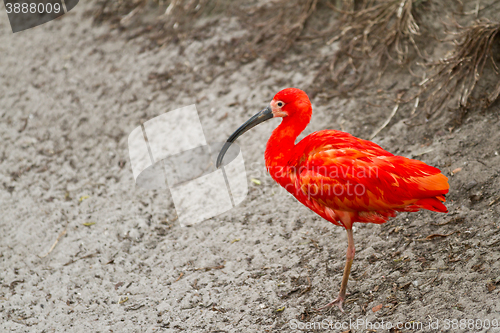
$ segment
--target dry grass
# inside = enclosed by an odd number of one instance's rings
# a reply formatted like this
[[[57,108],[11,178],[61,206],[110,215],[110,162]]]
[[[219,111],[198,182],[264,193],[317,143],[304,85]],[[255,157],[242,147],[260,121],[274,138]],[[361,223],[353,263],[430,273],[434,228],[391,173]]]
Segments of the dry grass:
[[[379,79],[383,73],[388,61],[401,65],[407,63],[412,50],[422,57],[415,41],[415,37],[421,34],[419,25],[415,18],[416,7],[421,6],[423,0],[343,0],[341,9],[330,5],[333,10],[343,14],[336,25],[339,32],[326,43],[339,42],[339,49],[323,68],[328,74],[322,78],[318,77],[317,91],[330,96],[351,91],[358,87],[361,83],[369,80],[373,81],[372,74],[377,74]],[[335,88],[329,92],[325,88],[325,86]]]
[[[236,56],[246,60],[262,57],[270,61],[274,60],[289,50],[303,31],[307,21],[315,11],[319,0],[277,0],[255,7],[240,7],[239,15],[242,20],[253,33],[240,41],[238,46],[235,50]]]
[[[123,30],[128,30],[128,38],[131,39],[140,36],[145,36],[154,43],[149,47],[161,46],[171,41],[175,42],[179,40],[198,37],[207,33],[206,25],[197,25],[200,17],[206,17],[216,13],[222,13],[234,9],[230,0],[174,0],[170,1],[158,0],[123,0],[117,1],[101,0],[97,2],[96,10],[92,14],[96,23],[108,22],[112,28],[117,28]],[[146,23],[142,22],[143,17],[147,17]]]
[[[96,8],[93,14],[94,22],[99,23],[108,22],[112,25],[119,25],[122,20],[128,16],[130,18],[135,15],[145,6],[148,1],[146,0],[123,0],[115,1],[105,0],[101,0],[96,3]]]
[[[493,52],[493,48],[499,41],[500,24],[484,19],[475,22],[467,27],[457,26],[458,30],[454,41],[456,46],[449,55],[432,64],[431,75],[420,83],[421,92],[415,97],[424,101],[423,109],[427,112],[428,116],[445,107],[451,99],[456,98],[455,108],[468,108],[472,105],[471,97],[483,75],[488,62],[493,70],[487,73],[495,76],[495,86],[489,93],[485,93],[475,98],[480,103],[480,107],[487,107],[497,99],[500,93],[500,83],[498,83],[498,69]]]
[[[325,57],[312,86],[308,90],[314,95],[321,93],[326,98],[350,93],[367,81],[376,87],[388,64],[396,64],[401,70],[416,64],[416,58],[430,62],[420,51],[424,32],[429,37],[429,27],[421,27],[424,23],[417,18],[424,16],[431,0],[278,0],[257,2],[249,0],[237,2],[226,0],[121,0],[117,1],[99,0],[94,16],[96,22],[106,21],[121,29],[132,28],[128,38],[145,35],[153,42],[152,47],[185,39],[199,39],[209,35],[211,20],[199,25],[200,18],[221,13],[238,18],[247,33],[217,46],[225,52],[218,52],[225,58],[245,62],[261,57],[271,61],[279,59],[295,45],[304,42],[310,44],[319,40],[321,45],[337,42],[338,51]],[[415,101],[414,112],[418,106],[429,116],[448,105],[451,100],[457,99],[456,107],[467,108],[471,106],[472,99],[480,101],[482,107],[489,105],[499,98],[498,68],[494,61],[493,47],[498,38],[500,24],[482,19],[467,27],[456,25],[455,48],[448,56],[426,67],[427,78],[414,86],[419,90],[406,101]],[[497,81],[477,88],[488,62]],[[148,24],[141,24],[140,18],[149,15]],[[452,3],[442,2],[449,10],[453,14]],[[493,5],[489,4],[480,10],[478,4],[475,15]],[[153,23],[150,18],[152,10],[156,15]],[[480,96],[479,90],[489,92]]]
[[[168,2],[161,0],[121,0],[117,1],[103,0],[97,1],[97,6],[93,15],[96,22],[108,21],[112,24],[120,24],[123,26],[127,26],[133,18],[137,18],[139,13],[146,7],[158,9],[158,14],[159,18],[164,20],[169,19],[178,23],[187,19],[195,19],[204,14],[210,13],[220,8],[223,3],[227,9],[227,3],[221,0],[173,0]]]
[[[367,0],[362,3],[360,9],[352,11],[342,11],[344,17],[339,23],[341,30],[340,34],[331,39],[329,43],[340,39],[341,47],[341,53],[354,56],[376,58],[380,59],[386,57],[399,63],[403,63],[407,57],[409,43],[417,49],[414,37],[420,34],[420,29],[414,17],[414,4],[423,2],[419,0]],[[355,8],[355,2],[352,0],[344,3],[349,8]]]
[[[326,10],[331,10],[330,18],[336,17],[336,11],[342,14],[335,28],[325,32],[341,31],[329,43],[339,40],[341,45],[341,52],[334,56],[331,67],[335,67],[335,63],[341,55],[349,57],[349,63],[354,64],[353,58],[360,59],[368,57],[389,58],[399,63],[404,62],[408,53],[408,44],[416,45],[413,37],[419,34],[419,27],[414,19],[413,4],[423,0],[342,0],[340,9],[331,4],[329,0],[277,0],[255,4],[251,1],[234,2],[219,0],[173,0],[169,2],[158,0],[125,0],[117,1],[101,0],[94,15],[96,22],[108,21],[118,27],[128,27],[145,8],[157,8],[159,13],[165,6],[164,14],[158,16],[158,22],[150,29],[158,41],[160,33],[167,40],[169,35],[175,35],[193,28],[193,22],[201,16],[215,12],[224,12],[233,14],[238,16],[251,33],[238,43],[236,55],[248,59],[261,57],[272,60],[288,51],[302,33],[308,20],[317,9],[318,2],[322,2]],[[340,74],[341,70],[335,73]]]
[[[95,23],[107,22],[111,23],[112,27],[123,29],[136,25],[138,27],[130,34],[131,38],[141,35],[146,35],[157,45],[162,45],[171,41],[192,38],[207,31],[207,27],[198,25],[200,17],[206,17],[212,14],[224,14],[238,17],[250,33],[228,45],[226,55],[231,58],[245,62],[260,57],[272,61],[287,51],[301,34],[307,21],[315,11],[318,0],[279,0],[256,3],[250,0],[236,2],[227,0],[174,0],[170,1],[152,0],[123,0],[114,2],[107,0],[100,0],[93,15]],[[152,24],[145,25],[138,22],[147,9],[156,11],[156,21]]]

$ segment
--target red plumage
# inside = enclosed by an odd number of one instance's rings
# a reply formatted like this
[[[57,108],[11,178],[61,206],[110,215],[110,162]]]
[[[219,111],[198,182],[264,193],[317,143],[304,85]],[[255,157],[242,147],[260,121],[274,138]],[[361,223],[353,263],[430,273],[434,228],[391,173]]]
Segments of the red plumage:
[[[439,212],[448,212],[443,203],[449,189],[448,180],[439,170],[420,161],[393,155],[372,142],[357,138],[347,133],[334,130],[324,130],[310,134],[295,145],[295,140],[310,122],[313,107],[304,91],[293,88],[288,88],[277,93],[268,107],[255,115],[231,135],[218,157],[217,165],[221,165],[222,159],[230,144],[248,130],[260,123],[272,118],[281,117],[283,121],[273,132],[267,144],[265,155],[266,167],[273,178],[302,203],[325,219],[346,229],[348,237],[347,259],[339,294],[335,300],[321,309],[337,304],[342,311],[342,304],[345,299],[348,280],[355,253],[352,226],[354,222],[375,223],[384,223],[398,212],[413,212],[423,209]]]
[[[296,89],[288,89],[277,94],[272,101],[283,101],[285,104],[282,110],[288,113],[269,139],[265,155],[267,168],[273,178],[302,203],[327,220],[350,230],[353,222],[383,223],[400,211],[416,212],[420,209],[426,209],[438,212],[448,212],[443,203],[449,188],[447,179],[439,170],[420,161],[393,155],[372,142],[357,138],[347,133],[334,130],[324,130],[310,134],[295,145],[295,139],[309,122],[312,110],[309,100],[303,91]]]

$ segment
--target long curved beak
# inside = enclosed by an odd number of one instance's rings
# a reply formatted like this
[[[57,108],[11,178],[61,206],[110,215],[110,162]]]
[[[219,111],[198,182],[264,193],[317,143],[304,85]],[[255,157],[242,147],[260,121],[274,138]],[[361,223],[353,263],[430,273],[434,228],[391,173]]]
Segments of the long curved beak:
[[[247,121],[236,130],[227,140],[227,141],[222,148],[218,156],[216,163],[216,167],[219,168],[222,164],[223,158],[225,154],[233,142],[240,136],[252,128],[261,123],[274,117],[270,105],[264,109],[256,114]]]

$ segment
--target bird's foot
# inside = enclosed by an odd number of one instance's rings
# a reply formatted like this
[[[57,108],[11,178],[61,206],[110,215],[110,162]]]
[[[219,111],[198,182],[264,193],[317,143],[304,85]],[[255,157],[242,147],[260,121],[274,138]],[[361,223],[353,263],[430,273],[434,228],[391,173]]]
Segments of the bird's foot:
[[[344,313],[345,313],[343,309],[343,305],[345,298],[345,296],[342,297],[340,294],[335,300],[329,303],[322,307],[315,309],[314,310],[318,312],[322,311],[326,309],[329,309],[335,305],[337,305],[341,312]]]

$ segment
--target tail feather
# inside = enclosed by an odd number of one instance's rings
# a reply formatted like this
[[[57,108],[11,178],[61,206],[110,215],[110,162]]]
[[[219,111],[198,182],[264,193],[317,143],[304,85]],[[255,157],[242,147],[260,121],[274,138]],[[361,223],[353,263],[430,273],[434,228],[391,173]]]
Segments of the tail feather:
[[[414,203],[412,206],[416,206],[420,208],[425,209],[432,211],[445,213],[449,212],[447,208],[442,202],[446,201],[445,200],[443,196],[436,196],[438,197],[421,199]]]
[[[432,196],[437,196],[435,197],[441,196],[448,193],[449,189],[448,178],[441,173],[437,173],[439,174],[435,174],[428,176],[424,177],[420,177],[413,180],[418,186],[419,190],[426,194],[430,194]]]

